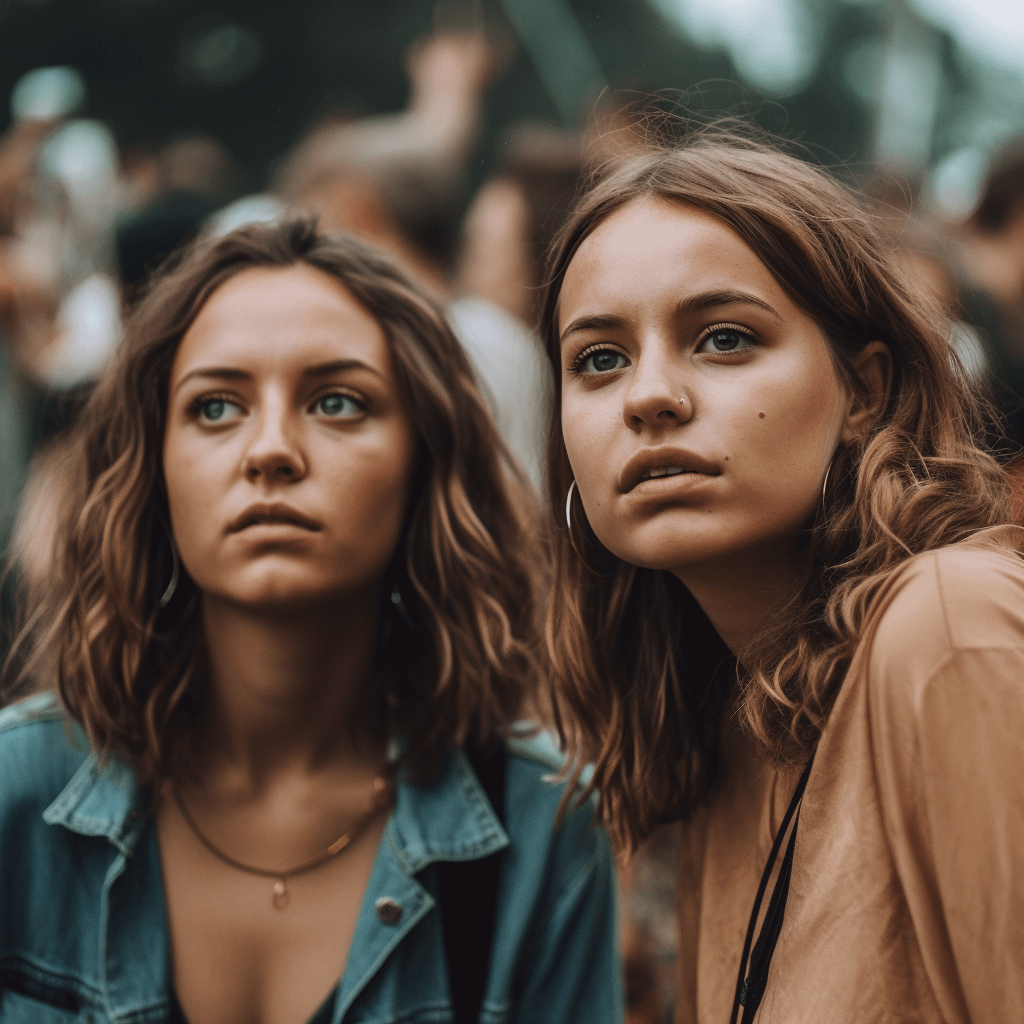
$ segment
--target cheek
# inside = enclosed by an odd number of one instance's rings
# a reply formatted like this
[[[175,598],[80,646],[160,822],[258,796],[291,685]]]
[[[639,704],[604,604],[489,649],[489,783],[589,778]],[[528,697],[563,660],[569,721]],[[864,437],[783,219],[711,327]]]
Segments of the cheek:
[[[400,534],[409,500],[416,459],[416,443],[414,437],[402,432],[391,436],[382,443],[359,453],[353,460],[335,465],[330,474],[330,504],[336,512],[335,527],[339,536],[358,558],[365,554],[372,561],[390,557]]]
[[[568,389],[563,392],[561,408],[561,421],[564,445],[578,486],[585,490],[600,482],[603,475],[602,470],[610,468],[609,447],[616,426],[621,426],[621,413],[598,395],[578,396]]]
[[[758,388],[744,408],[736,411],[734,422],[737,456],[745,452],[754,457],[739,467],[762,478],[788,500],[796,500],[798,491],[816,492],[819,481],[838,442],[845,408],[845,396],[830,367],[803,368],[801,373],[784,374]]]
[[[208,559],[211,545],[218,539],[215,535],[218,521],[215,499],[216,489],[214,481],[210,480],[203,461],[175,444],[167,444],[163,451],[164,481],[167,493],[171,529],[180,555],[193,577]]]

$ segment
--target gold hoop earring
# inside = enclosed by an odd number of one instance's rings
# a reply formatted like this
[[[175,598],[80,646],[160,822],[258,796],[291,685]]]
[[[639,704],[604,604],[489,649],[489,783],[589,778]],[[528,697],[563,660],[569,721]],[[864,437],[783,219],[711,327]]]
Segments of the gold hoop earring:
[[[825,515],[825,508],[827,489],[831,471],[839,455],[839,448],[833,454],[825,473],[822,484],[820,498],[821,515]]]

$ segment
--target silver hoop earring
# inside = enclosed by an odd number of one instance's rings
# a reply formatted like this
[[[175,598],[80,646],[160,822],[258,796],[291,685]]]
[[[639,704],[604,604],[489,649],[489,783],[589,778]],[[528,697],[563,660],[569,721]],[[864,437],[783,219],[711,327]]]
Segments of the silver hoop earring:
[[[179,581],[180,573],[180,559],[172,537],[170,541],[171,546],[173,561],[172,575],[169,583],[158,603],[158,609],[161,610],[165,608],[171,600],[176,590]]]
[[[601,572],[592,568],[588,563],[582,552],[577,546],[572,530],[571,509],[571,504],[573,493],[576,488],[576,483],[573,479],[568,492],[566,502],[566,519],[568,530],[568,538],[571,546],[574,552],[581,563],[587,570],[596,575],[601,575]]]

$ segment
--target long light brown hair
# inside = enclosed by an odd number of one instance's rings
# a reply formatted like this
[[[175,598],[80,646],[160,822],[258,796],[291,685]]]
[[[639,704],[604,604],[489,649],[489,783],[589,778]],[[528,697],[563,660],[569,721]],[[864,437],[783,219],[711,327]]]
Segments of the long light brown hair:
[[[512,466],[473,380],[469,365],[440,308],[387,258],[353,237],[321,235],[307,218],[270,226],[252,226],[195,246],[153,285],[128,320],[123,348],[84,410],[67,457],[62,509],[47,578],[37,584],[11,658],[15,691],[39,685],[55,687],[69,714],[83,726],[95,751],[115,754],[132,767],[142,783],[153,783],[176,771],[203,699],[203,673],[195,585],[184,572],[168,606],[159,605],[172,573],[173,556],[161,455],[171,366],[180,341],[211,294],[230,277],[250,269],[309,265],[338,280],[378,321],[390,347],[403,400],[418,434],[419,451],[405,527],[387,582],[379,670],[387,729],[409,739],[405,758],[426,773],[443,744],[493,740],[505,734],[536,676],[538,546]],[[406,613],[392,609],[391,584],[397,584]]]
[[[555,580],[546,622],[561,732],[577,763],[592,762],[601,815],[622,848],[630,849],[659,822],[684,817],[708,794],[714,782],[721,720],[727,697],[735,697],[739,721],[778,765],[805,761],[821,733],[859,640],[873,597],[908,557],[1010,520],[1005,475],[995,459],[976,444],[986,412],[950,346],[950,323],[935,301],[903,270],[895,244],[864,210],[854,193],[827,173],[761,142],[707,130],[688,143],[628,159],[581,198],[552,250],[541,326],[561,394],[557,304],[566,269],[583,240],[612,212],[638,197],[655,197],[696,207],[730,227],[752,249],[795,303],[813,318],[827,342],[840,382],[853,393],[860,385],[853,361],[867,343],[880,339],[892,352],[894,377],[886,409],[869,434],[837,451],[829,473],[826,497],[805,538],[809,571],[803,592],[768,632],[741,653],[740,671],[692,596],[673,574],[627,565],[600,545],[576,500],[571,538],[563,511],[572,476],[558,417],[553,420],[549,454],[550,505],[556,521]]]

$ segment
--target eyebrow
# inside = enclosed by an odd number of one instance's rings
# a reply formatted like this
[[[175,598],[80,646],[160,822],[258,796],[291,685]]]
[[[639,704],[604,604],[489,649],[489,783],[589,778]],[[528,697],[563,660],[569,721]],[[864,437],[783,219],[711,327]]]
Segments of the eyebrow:
[[[677,314],[688,314],[723,305],[734,304],[743,304],[752,305],[770,314],[777,319],[781,319],[779,313],[766,301],[750,293],[734,290],[713,290],[689,297],[679,302],[676,309]]]
[[[733,304],[745,304],[754,306],[765,311],[777,319],[781,319],[777,311],[769,303],[758,297],[749,293],[733,290],[714,290],[687,297],[678,303],[675,310],[677,316],[690,314],[719,306]],[[626,323],[623,318],[610,314],[583,315],[571,322],[562,333],[559,340],[561,345],[569,335],[581,331],[619,329],[626,327]]]
[[[357,370],[367,371],[381,378],[381,373],[369,364],[357,359],[341,359],[313,365],[303,371],[304,378],[315,379],[346,371]],[[182,378],[175,389],[175,393],[191,380],[196,378],[221,381],[243,381],[252,379],[252,373],[236,367],[212,367],[199,367],[191,371]]]

